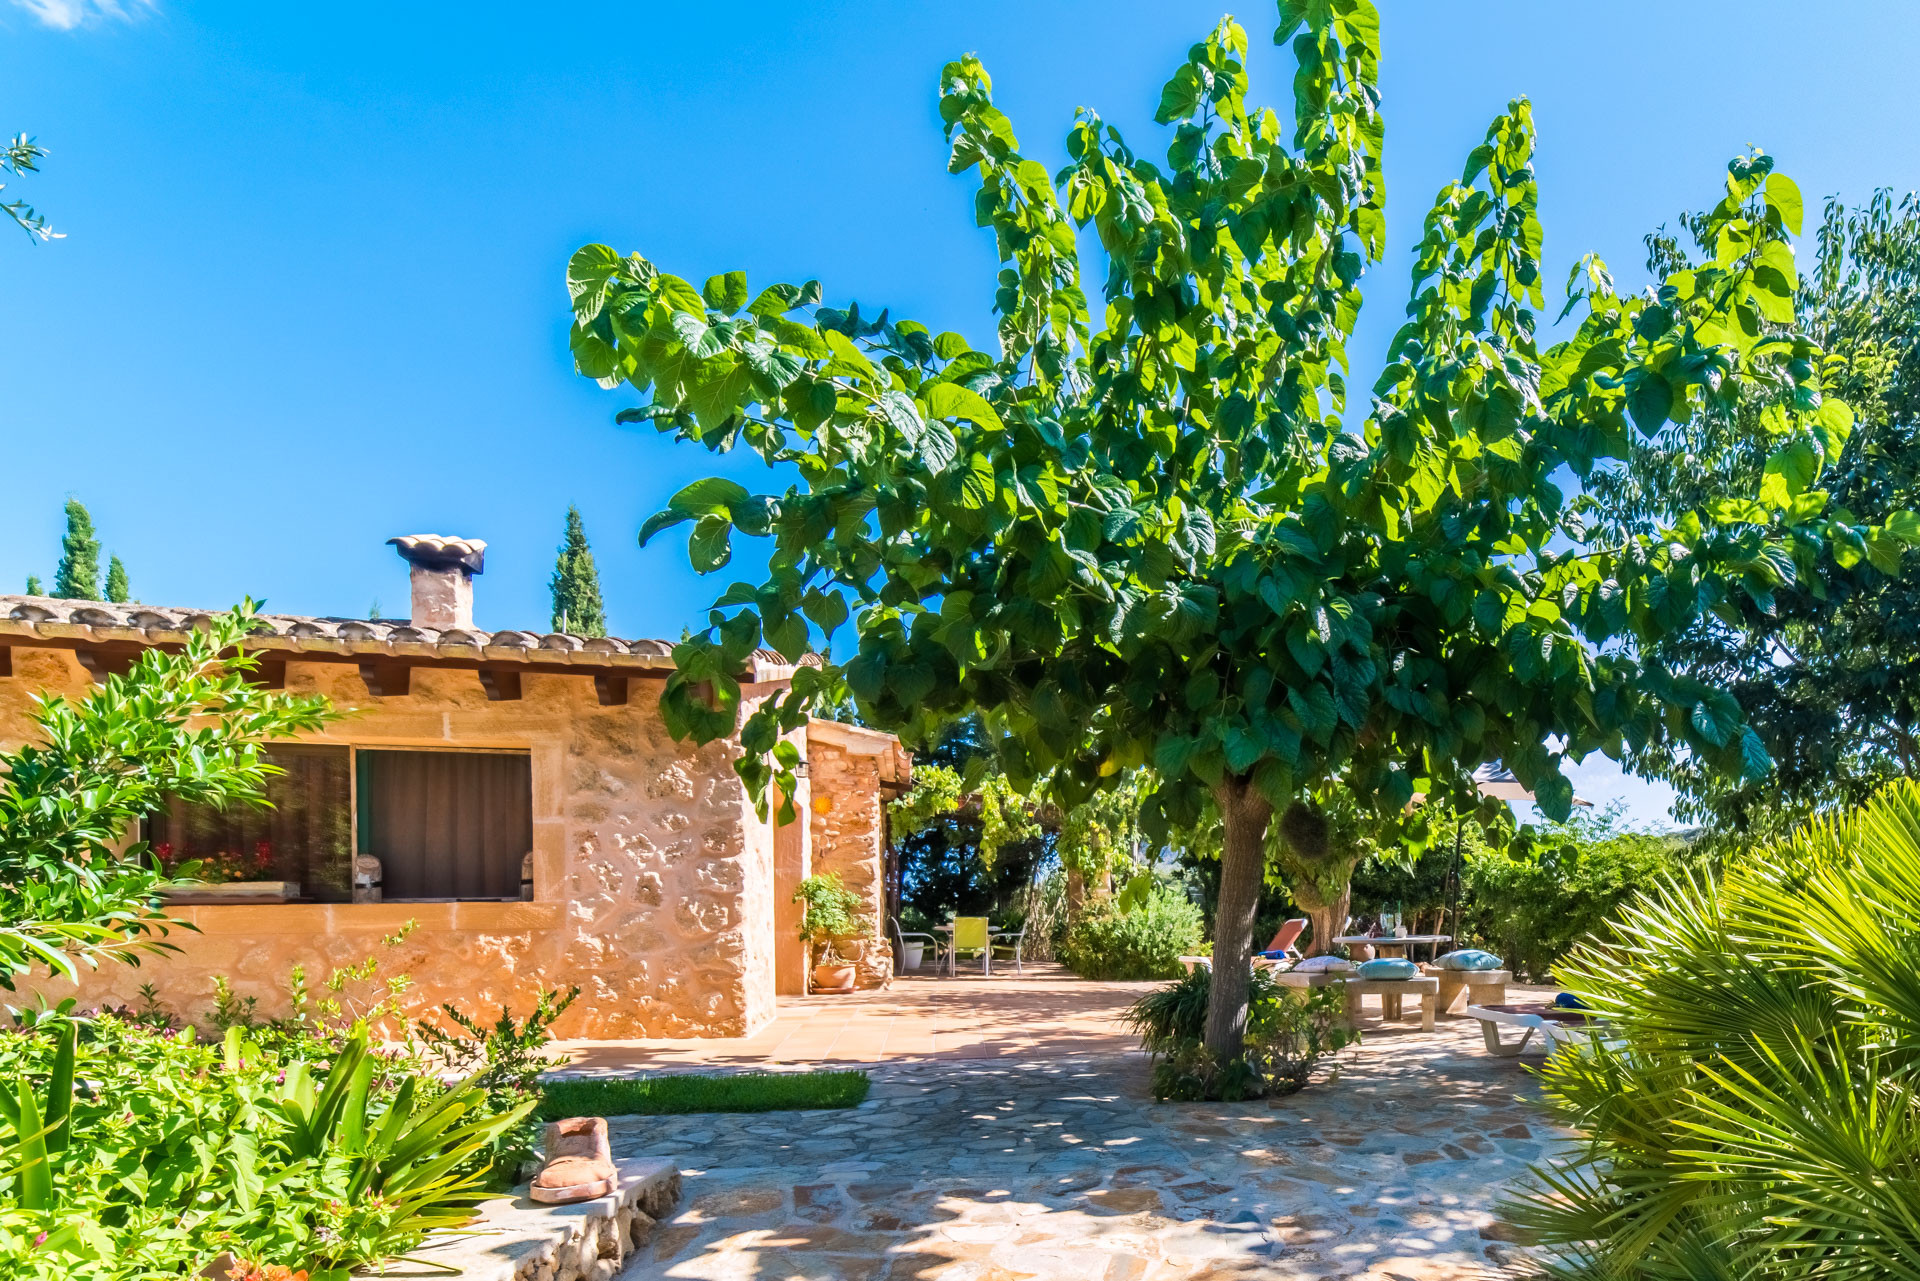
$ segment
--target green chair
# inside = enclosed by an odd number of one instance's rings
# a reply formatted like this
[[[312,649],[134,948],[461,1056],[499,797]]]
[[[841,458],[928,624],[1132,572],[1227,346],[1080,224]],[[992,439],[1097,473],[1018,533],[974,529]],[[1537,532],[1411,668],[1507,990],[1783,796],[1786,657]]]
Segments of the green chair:
[[[987,917],[955,917],[952,923],[952,939],[947,951],[948,972],[951,977],[957,974],[957,958],[962,951],[981,956],[983,966],[983,975],[990,974],[991,958],[991,934]]]

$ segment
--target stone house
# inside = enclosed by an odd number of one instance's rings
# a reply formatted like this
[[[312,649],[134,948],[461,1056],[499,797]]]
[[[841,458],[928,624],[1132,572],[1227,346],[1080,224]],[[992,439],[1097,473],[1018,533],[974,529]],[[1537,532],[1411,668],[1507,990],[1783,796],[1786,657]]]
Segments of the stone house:
[[[861,947],[860,983],[874,987],[892,979],[884,916],[889,877],[883,804],[906,785],[911,760],[891,735],[816,719],[797,734],[804,764],[794,824],[762,821],[732,767],[739,747],[724,741],[698,747],[671,739],[656,705],[663,678],[672,670],[671,643],[474,629],[471,598],[485,543],[418,535],[392,541],[412,566],[412,617],[404,621],[268,616],[255,645],[269,686],[323,693],[348,714],[319,735],[270,749],[285,772],[272,782],[273,809],[157,813],[145,835],[171,858],[220,856],[245,863],[248,882],[279,883],[278,901],[198,903],[169,909],[198,932],[173,931],[179,951],[83,976],[81,1003],[129,1003],[150,982],[168,1006],[199,1020],[211,1007],[217,976],[266,1015],[285,1009],[288,972],[299,964],[311,979],[379,953],[382,972],[411,974],[407,1005],[422,1012],[449,1000],[488,1019],[503,1004],[524,1015],[542,990],[579,985],[582,993],[555,1031],[566,1037],[724,1036],[749,1034],[772,1017],[777,995],[805,992],[808,972],[792,891],[808,873],[835,871],[871,905],[874,942]],[[34,694],[79,696],[153,647],[176,643],[205,613],[139,605],[0,595],[0,744],[14,746],[30,733]],[[748,701],[777,691],[794,670],[765,650],[741,676]],[[76,993],[64,979],[38,985],[53,1000]],[[410,921],[413,930],[391,949],[382,940]]]

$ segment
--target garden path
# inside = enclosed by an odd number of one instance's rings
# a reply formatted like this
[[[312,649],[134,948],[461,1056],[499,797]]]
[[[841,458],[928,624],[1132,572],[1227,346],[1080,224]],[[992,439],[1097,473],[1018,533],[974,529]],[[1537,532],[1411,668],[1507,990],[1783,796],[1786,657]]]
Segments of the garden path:
[[[679,1281],[786,1281],[790,1278],[904,1281],[1214,1281],[1235,1278],[1445,1281],[1489,1276],[1516,1248],[1494,1212],[1499,1192],[1557,1141],[1531,1100],[1532,1080],[1515,1061],[1488,1058],[1473,1022],[1445,1018],[1434,1035],[1370,1022],[1365,1044],[1343,1056],[1339,1077],[1284,1100],[1244,1104],[1155,1104],[1146,1093],[1147,1061],[1110,1024],[1112,1011],[1147,985],[1094,984],[1054,978],[993,984],[1022,1011],[1008,1028],[962,1042],[951,1027],[975,1017],[958,985],[909,983],[855,1002],[925,1020],[957,1042],[944,1053],[881,1052],[869,1058],[874,1084],[869,1100],[853,1111],[642,1118],[614,1122],[616,1154],[671,1156],[686,1172],[680,1212],[661,1226],[625,1277]],[[705,1066],[780,1066],[779,1046],[799,1050],[810,1015],[776,1041],[744,1054],[738,1043],[706,1042]],[[590,1070],[693,1067],[692,1052],[677,1045],[656,1053],[584,1054]],[[843,1028],[824,1046],[852,1048]]]

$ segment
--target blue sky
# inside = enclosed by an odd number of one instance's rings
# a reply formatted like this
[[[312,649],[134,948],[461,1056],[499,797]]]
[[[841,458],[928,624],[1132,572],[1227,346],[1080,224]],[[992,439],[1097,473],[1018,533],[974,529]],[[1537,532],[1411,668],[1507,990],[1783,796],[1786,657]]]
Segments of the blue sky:
[[[974,0],[973,4],[279,5],[128,0],[0,0],[0,129],[33,133],[52,153],[43,174],[11,184],[68,235],[48,245],[0,235],[0,338],[10,366],[2,407],[9,502],[0,506],[0,590],[53,569],[65,497],[81,497],[145,601],[213,606],[250,592],[291,613],[405,612],[405,570],[383,539],[422,530],[482,537],[492,544],[476,602],[481,625],[545,627],[545,582],[568,502],[582,507],[617,634],[677,636],[722,585],[697,580],[673,539],[637,548],[638,523],[711,462],[703,453],[611,424],[626,398],[574,376],[566,351],[565,259],[578,244],[602,240],[692,279],[744,267],[754,282],[820,277],[828,294],[991,340],[992,240],[971,225],[969,188],[945,174],[934,87],[945,59],[977,50],[1029,151],[1054,164],[1075,106],[1094,105],[1144,152],[1163,148],[1149,117],[1166,74],[1222,13],[1221,0]],[[1428,201],[1512,95],[1534,98],[1550,280],[1589,248],[1637,281],[1645,230],[1717,199],[1726,158],[1759,143],[1818,200],[1920,185],[1920,110],[1910,93],[1920,22],[1910,2],[1798,4],[1383,0],[1390,258],[1370,280],[1354,383],[1369,383],[1404,301],[1407,253]],[[1269,4],[1245,4],[1256,99],[1284,106],[1289,86]],[[1596,762],[1575,779],[1584,796],[1627,795],[1640,818],[1660,815],[1661,797]]]

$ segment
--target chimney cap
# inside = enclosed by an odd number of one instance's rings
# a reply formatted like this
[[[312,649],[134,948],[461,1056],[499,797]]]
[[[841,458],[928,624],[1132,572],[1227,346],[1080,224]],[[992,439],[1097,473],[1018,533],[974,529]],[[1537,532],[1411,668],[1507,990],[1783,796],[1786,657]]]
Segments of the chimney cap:
[[[487,545],[484,541],[429,534],[396,536],[387,540],[409,564],[428,569],[464,569],[470,574],[483,573],[484,555]]]

